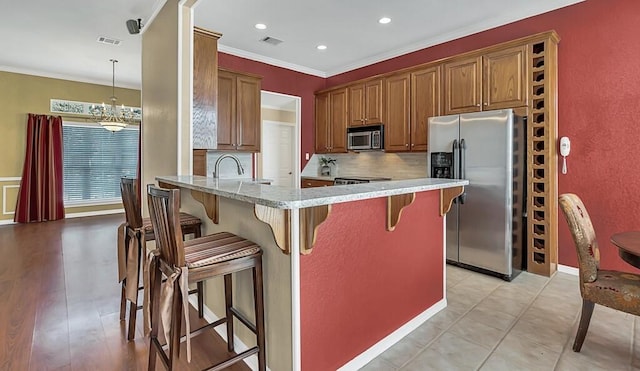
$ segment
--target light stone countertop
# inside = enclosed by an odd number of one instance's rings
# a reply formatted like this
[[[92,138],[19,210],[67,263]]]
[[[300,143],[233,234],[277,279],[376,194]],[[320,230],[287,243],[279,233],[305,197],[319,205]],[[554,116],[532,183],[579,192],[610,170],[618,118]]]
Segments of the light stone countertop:
[[[385,181],[357,184],[298,189],[294,188],[261,184],[257,180],[236,179],[218,179],[200,176],[157,176],[155,180],[183,188],[205,192],[227,198],[279,209],[295,209],[361,200],[411,193],[468,185],[468,180],[425,178]]]

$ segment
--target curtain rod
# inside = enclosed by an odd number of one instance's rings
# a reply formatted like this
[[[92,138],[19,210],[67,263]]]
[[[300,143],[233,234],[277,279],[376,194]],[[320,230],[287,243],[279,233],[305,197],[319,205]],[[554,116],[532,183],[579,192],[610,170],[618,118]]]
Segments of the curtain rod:
[[[58,116],[62,117],[63,121],[65,120],[70,121],[77,121],[92,122],[97,124],[96,120],[90,117],[77,115],[64,115],[52,113],[48,113],[50,114],[42,114],[45,115],[54,116]],[[135,125],[140,125],[140,120],[135,120],[130,124]]]

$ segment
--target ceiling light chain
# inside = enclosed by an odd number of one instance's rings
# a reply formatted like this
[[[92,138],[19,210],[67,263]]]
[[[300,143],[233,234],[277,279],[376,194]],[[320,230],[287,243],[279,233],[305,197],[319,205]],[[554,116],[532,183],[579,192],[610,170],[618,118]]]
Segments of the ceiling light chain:
[[[117,98],[115,95],[115,64],[119,61],[114,59],[109,59],[112,63],[112,96],[110,97],[111,105],[107,106],[103,102],[101,106],[93,104],[88,108],[94,120],[104,128],[112,132],[116,132],[123,129],[134,121],[132,108],[127,108],[123,105],[118,108],[116,104]]]

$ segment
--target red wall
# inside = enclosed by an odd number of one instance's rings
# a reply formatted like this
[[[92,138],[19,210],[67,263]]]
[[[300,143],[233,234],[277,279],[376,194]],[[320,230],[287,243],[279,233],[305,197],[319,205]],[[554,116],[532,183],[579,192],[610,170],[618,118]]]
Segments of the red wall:
[[[318,77],[258,62],[238,57],[223,53],[219,53],[219,67],[255,74],[262,76],[262,90],[297,96],[301,97],[301,134],[302,138],[301,147],[301,169],[306,165],[305,152],[313,154],[315,137],[314,130],[314,92],[325,87],[325,79]]]
[[[616,249],[609,241],[609,236],[618,231],[640,229],[640,133],[640,0],[589,0],[578,4],[392,59],[327,79],[326,87],[426,62],[545,31],[555,29],[561,37],[559,48],[559,110],[558,131],[560,136],[569,136],[572,141],[572,151],[568,161],[568,175],[559,174],[559,193],[573,192],[581,197],[589,211],[600,242],[602,268],[633,270],[618,257]],[[269,79],[273,90],[294,94],[292,84],[303,92],[303,151],[313,151],[313,107],[311,91],[324,86],[321,80],[300,73],[300,81],[290,77],[292,72],[288,71]],[[577,267],[577,260],[573,244],[564,219],[560,216],[559,229],[559,263]],[[221,65],[230,67],[230,62],[241,59],[221,55]],[[266,66],[269,72],[277,68]]]
[[[328,219],[319,228],[316,244],[311,255],[301,257],[301,323],[302,369],[306,371],[321,371],[337,369],[443,298],[443,220],[439,214],[439,191],[417,193],[415,202],[404,209],[399,223],[393,232],[386,232],[386,198],[382,198],[334,205]]]

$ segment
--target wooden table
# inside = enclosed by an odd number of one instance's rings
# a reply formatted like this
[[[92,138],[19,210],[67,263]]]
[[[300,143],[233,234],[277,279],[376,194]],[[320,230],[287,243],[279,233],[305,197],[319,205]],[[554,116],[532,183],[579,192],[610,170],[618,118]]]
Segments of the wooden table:
[[[611,236],[611,242],[618,247],[619,256],[626,262],[637,268],[640,268],[640,231],[629,231],[625,232],[617,233]]]

